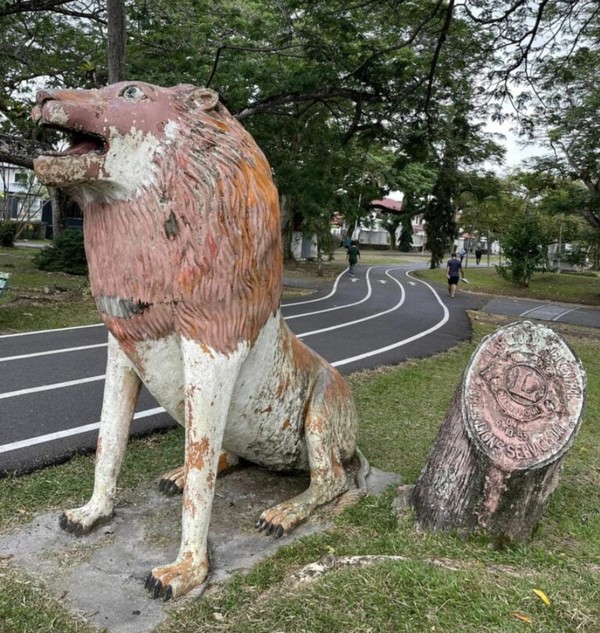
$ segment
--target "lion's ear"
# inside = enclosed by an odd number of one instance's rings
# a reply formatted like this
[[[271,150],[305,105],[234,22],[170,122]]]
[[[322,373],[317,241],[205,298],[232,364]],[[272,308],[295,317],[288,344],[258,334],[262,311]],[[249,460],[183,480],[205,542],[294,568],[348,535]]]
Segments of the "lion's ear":
[[[214,91],[207,88],[195,88],[186,95],[186,100],[191,108],[195,109],[198,108],[204,111],[208,111],[216,108],[219,102],[219,95]]]

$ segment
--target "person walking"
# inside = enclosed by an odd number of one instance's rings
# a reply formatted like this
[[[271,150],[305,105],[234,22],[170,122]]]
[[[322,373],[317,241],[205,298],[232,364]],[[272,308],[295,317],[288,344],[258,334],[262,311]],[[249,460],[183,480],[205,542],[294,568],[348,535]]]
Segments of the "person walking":
[[[475,252],[476,262],[477,265],[479,265],[482,257],[482,249],[479,247],[478,247]]]
[[[347,251],[347,259],[349,263],[349,275],[352,276],[354,275],[354,268],[357,262],[360,257],[360,252],[356,241],[352,240],[350,245]]]
[[[461,276],[464,280],[464,273],[460,259],[457,256],[456,252],[453,252],[447,263],[448,292],[450,297],[454,298],[459,280]]]

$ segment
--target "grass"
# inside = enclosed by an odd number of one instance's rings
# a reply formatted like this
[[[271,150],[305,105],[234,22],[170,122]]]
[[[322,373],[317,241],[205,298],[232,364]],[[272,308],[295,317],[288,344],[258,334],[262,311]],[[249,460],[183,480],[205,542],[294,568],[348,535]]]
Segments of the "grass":
[[[395,493],[390,489],[380,497],[366,498],[342,514],[330,530],[289,544],[246,574],[235,575],[230,582],[209,592],[199,600],[182,600],[169,610],[168,620],[159,626],[160,633],[194,633],[198,631],[316,633],[328,631],[507,633],[529,631],[549,633],[597,632],[600,619],[600,442],[600,336],[596,330],[555,324],[582,361],[588,375],[588,398],[581,430],[566,458],[561,480],[531,544],[492,550],[483,536],[468,539],[416,532],[410,512],[397,518],[390,509]],[[361,417],[360,447],[374,467],[398,472],[406,483],[414,483],[424,464],[461,376],[457,368],[465,367],[479,340],[504,322],[503,318],[473,313],[474,339],[435,357],[351,375],[349,379]],[[0,531],[12,530],[42,513],[82,504],[92,491],[93,457],[88,455],[25,476],[0,479]],[[41,579],[33,579],[16,570],[9,560],[0,561],[0,633],[98,632],[94,627],[66,611],[61,602],[49,596]],[[118,505],[133,502],[166,470],[181,459],[182,435],[178,429],[131,442],[120,483]],[[320,579],[304,584],[291,583],[292,574],[305,565],[330,555],[378,555],[402,557],[367,566],[334,569]],[[548,606],[532,590],[541,589],[551,598]],[[5,308],[5,298],[0,301],[0,316]],[[444,275],[439,269],[425,274]],[[5,260],[0,252],[0,271]],[[568,275],[570,283],[580,283]]]
[[[535,273],[528,288],[516,287],[504,279],[492,268],[478,268],[474,266],[470,266],[465,269],[465,276],[469,282],[468,286],[461,285],[460,289],[469,291],[516,297],[600,306],[600,276],[595,275],[571,273],[541,272]],[[433,282],[446,283],[445,267],[435,270],[418,270],[414,273],[418,278]]]
[[[89,285],[85,277],[39,271],[35,268],[32,260],[37,250],[29,248],[0,248],[0,271],[10,273],[9,288],[0,299],[0,334],[93,324],[99,322],[96,308],[89,291]]]

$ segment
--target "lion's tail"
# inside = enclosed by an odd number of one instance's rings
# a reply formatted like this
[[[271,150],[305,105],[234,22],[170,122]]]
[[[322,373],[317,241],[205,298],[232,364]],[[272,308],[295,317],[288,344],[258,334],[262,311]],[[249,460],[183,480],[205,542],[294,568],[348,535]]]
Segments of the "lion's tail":
[[[359,468],[356,474],[356,481],[358,490],[362,492],[362,496],[366,496],[368,493],[368,489],[367,478],[371,472],[371,468],[369,463],[360,449],[357,446],[355,452],[358,458],[360,463]]]
[[[357,487],[344,493],[337,499],[334,510],[335,515],[341,513],[343,510],[356,504],[363,498],[368,495],[368,487],[367,478],[371,472],[371,468],[369,463],[358,447],[356,447],[355,454],[359,460],[359,467],[355,477]]]

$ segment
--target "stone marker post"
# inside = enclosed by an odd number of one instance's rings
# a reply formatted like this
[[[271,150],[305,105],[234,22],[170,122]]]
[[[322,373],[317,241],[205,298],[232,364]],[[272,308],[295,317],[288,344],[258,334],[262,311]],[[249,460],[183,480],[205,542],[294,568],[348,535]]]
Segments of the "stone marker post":
[[[457,531],[464,535],[482,530],[500,541],[524,541],[529,539],[558,483],[562,462],[579,428],[584,402],[586,380],[583,368],[563,339],[547,327],[520,321],[502,328],[483,340],[473,355],[456,392],[453,403],[442,425],[426,465],[412,493],[411,499],[420,528],[435,531]]]

